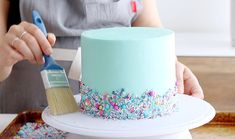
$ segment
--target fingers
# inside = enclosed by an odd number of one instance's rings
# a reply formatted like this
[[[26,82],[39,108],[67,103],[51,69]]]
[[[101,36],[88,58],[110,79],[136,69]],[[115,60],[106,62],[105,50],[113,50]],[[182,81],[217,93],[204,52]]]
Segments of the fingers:
[[[4,38],[0,40],[1,44],[0,51],[0,67],[10,67],[19,61],[23,60],[24,59],[22,55],[17,51],[16,51],[7,44],[9,43],[5,43],[7,42],[2,40],[6,38]]]
[[[189,68],[186,67],[185,70],[185,87],[186,85],[185,92],[186,92],[190,95],[191,95],[198,98],[202,99],[204,98],[204,94],[202,89],[197,78],[196,77]]]
[[[20,24],[24,29],[25,30],[31,34],[33,37],[34,35],[35,40],[37,40],[38,44],[39,44],[41,49],[43,52],[44,53],[48,55],[50,55],[52,53],[52,49],[50,44],[43,33],[36,25],[26,22],[21,22]]]
[[[36,62],[37,63],[42,64],[44,63],[43,59],[43,55],[39,45],[37,42],[37,40],[30,34],[28,33],[27,32],[23,38],[21,38],[25,43],[26,41],[26,43],[28,47],[31,51],[34,57],[34,59]]]
[[[45,36],[38,27],[37,27],[33,24],[25,22],[21,22],[19,25],[15,25],[11,26],[9,30],[5,35],[5,39],[3,39],[7,42],[5,46],[7,47],[11,47],[11,49],[6,49],[10,51],[16,51],[14,52],[9,52],[12,53],[20,54],[23,59],[29,60],[32,63],[37,63],[41,64],[44,63],[43,54],[43,53],[49,55],[53,52],[51,46],[55,44],[55,42],[56,38],[54,34],[50,33],[48,33],[48,40]]]
[[[31,51],[25,42],[12,34],[6,34],[7,41],[8,40],[12,40],[11,47],[16,50],[22,55],[23,55],[24,59],[26,59],[33,62],[35,61],[34,58],[34,57]]]
[[[12,48],[8,47],[10,49],[6,51],[10,52],[7,54],[9,54],[8,57],[10,58],[7,58],[8,62],[7,60],[8,65],[6,66],[10,66],[13,65],[19,61],[23,60],[24,59],[22,55],[16,51],[12,50],[9,50]]]
[[[184,92],[189,95],[202,99],[204,98],[203,90],[202,89],[197,78],[196,77],[188,67],[187,67],[182,64],[184,66],[184,70],[183,74],[185,75],[183,75],[184,85],[185,87]]]
[[[204,99],[204,94],[202,89],[200,88],[201,89],[197,88],[193,90],[192,91],[192,96],[195,97],[196,97],[200,99]]]
[[[54,46],[56,39],[55,35],[52,33],[48,33],[48,37],[47,38],[51,46]]]
[[[178,93],[179,93],[183,94],[184,92],[184,73],[183,75],[184,71],[184,65],[177,61],[176,64],[176,71],[177,85]]]

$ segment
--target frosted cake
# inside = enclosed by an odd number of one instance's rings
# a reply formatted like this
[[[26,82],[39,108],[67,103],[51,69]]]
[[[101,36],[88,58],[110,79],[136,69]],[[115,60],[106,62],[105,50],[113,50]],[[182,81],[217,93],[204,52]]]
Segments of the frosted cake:
[[[162,29],[142,27],[120,27],[116,28],[111,28],[92,30],[82,33],[81,38],[81,46],[82,76],[80,84],[81,101],[80,106],[82,112],[93,117],[100,117],[106,119],[117,119],[121,120],[130,119],[147,119],[170,114],[173,112],[176,106],[175,101],[176,88],[175,65],[175,55],[174,32],[170,30],[161,28]]]

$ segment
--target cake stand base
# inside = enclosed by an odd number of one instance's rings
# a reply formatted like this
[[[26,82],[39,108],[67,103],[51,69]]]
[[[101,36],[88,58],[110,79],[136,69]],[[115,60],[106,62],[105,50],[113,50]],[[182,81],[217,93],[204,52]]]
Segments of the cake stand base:
[[[147,137],[139,137],[127,138],[123,137],[122,139],[192,139],[192,137],[189,131],[187,130],[185,131],[184,131],[176,133],[164,135],[157,136]],[[96,137],[86,136],[75,134],[69,133],[66,137],[66,139],[121,139],[119,138],[115,138],[107,137],[109,138],[100,137]]]
[[[51,115],[48,108],[45,109],[42,114],[42,118],[47,124],[56,128],[70,133],[77,134],[83,137],[93,138],[134,138],[139,138],[156,137],[161,137],[180,134],[183,133],[186,135],[185,133],[191,129],[198,127],[210,121],[215,115],[215,110],[210,104],[203,100],[186,95],[181,94],[177,94],[176,96],[178,100],[178,110],[170,115],[156,118],[156,119],[130,120],[108,120],[100,118],[94,118],[86,115],[80,112],[78,112],[57,116]],[[78,102],[80,100],[80,96],[74,96]]]

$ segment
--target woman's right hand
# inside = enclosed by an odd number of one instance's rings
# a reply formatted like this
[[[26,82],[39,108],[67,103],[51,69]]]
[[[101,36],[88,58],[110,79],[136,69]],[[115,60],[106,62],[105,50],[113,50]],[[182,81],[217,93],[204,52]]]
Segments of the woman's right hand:
[[[56,39],[54,34],[50,33],[48,33],[48,37],[46,38],[39,28],[33,24],[24,21],[17,25],[12,25],[6,34],[0,38],[0,66],[2,69],[11,67],[18,62],[23,60],[27,60],[32,63],[35,64],[42,64],[44,63],[43,54],[51,55],[52,51],[52,47],[55,43]]]

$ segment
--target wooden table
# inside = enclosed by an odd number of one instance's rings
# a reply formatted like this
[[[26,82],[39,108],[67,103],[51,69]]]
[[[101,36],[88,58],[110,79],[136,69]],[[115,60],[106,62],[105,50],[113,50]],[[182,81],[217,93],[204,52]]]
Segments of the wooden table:
[[[234,139],[235,137],[235,113],[233,112],[217,112],[217,113],[214,119],[209,123],[203,126],[197,128],[190,131],[193,138],[194,139],[205,139],[209,138],[216,139]],[[15,114],[0,114],[0,133],[2,132],[17,115]]]
[[[18,114],[0,114],[0,134],[9,124],[17,115]]]

